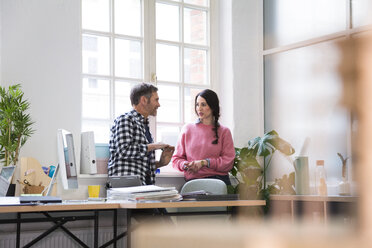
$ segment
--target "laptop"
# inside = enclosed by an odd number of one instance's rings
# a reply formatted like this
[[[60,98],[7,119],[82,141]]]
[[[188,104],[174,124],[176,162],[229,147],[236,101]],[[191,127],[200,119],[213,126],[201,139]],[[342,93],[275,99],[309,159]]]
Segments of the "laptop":
[[[5,166],[7,167],[3,167],[0,173],[0,197],[5,197],[12,179],[12,177],[14,173],[16,167],[14,166]]]
[[[129,176],[125,176],[109,177],[107,182],[106,184],[106,188],[117,188],[126,187],[141,186],[142,184],[142,183],[139,176],[137,175],[127,175]]]

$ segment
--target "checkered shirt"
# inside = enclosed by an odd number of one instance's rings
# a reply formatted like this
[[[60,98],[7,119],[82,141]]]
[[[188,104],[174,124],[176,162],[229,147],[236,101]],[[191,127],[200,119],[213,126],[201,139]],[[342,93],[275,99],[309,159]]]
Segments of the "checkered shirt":
[[[109,146],[110,146],[110,158],[108,164],[108,176],[139,175],[143,184],[145,184],[146,173],[150,166],[151,183],[155,185],[155,172],[156,168],[155,163],[155,151],[151,151],[148,157],[147,146],[148,142],[145,135],[145,123],[147,120],[139,113],[135,109],[120,116],[114,121],[111,131]]]

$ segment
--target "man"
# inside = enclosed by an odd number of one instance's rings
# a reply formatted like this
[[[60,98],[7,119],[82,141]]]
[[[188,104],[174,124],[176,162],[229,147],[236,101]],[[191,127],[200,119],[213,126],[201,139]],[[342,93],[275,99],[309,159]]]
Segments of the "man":
[[[159,98],[156,87],[151,84],[143,83],[133,87],[130,94],[130,98],[133,109],[125,114],[118,117],[115,121],[111,129],[110,146],[110,158],[108,164],[108,176],[139,175],[142,183],[148,185],[155,184],[155,172],[157,168],[167,165],[170,161],[174,151],[174,147],[163,143],[154,143],[148,125],[148,116],[156,116],[158,107],[160,107]],[[158,148],[163,150],[159,161],[155,161],[155,152]]]

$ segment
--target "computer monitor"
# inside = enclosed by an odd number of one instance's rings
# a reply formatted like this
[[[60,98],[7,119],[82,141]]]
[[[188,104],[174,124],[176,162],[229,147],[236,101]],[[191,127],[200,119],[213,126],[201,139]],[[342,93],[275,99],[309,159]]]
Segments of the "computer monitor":
[[[73,140],[73,136],[71,132],[62,129],[58,129],[57,134],[58,161],[59,167],[58,173],[60,176],[61,181],[64,189],[74,189],[78,188],[78,183],[76,163],[74,144]]]

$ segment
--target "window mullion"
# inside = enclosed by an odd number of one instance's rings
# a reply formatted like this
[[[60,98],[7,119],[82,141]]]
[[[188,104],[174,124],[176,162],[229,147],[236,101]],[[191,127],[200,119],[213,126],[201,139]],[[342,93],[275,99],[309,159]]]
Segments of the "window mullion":
[[[184,13],[184,5],[183,2],[180,6],[180,29],[179,27],[180,33],[180,42],[181,40],[180,48],[181,52],[180,57],[180,70],[181,76],[180,74],[181,79],[180,86],[180,114],[182,126],[185,122],[185,113],[184,108],[185,110],[184,95],[184,85],[185,81],[184,74],[184,67],[185,69],[184,62]]]
[[[115,119],[115,38],[114,34],[115,26],[115,13],[114,8],[115,10],[114,0],[111,0],[110,3],[110,75],[111,73],[110,82],[110,114],[111,120]]]
[[[156,78],[152,76],[156,74],[156,37],[155,39],[156,33],[155,29],[156,27],[156,13],[155,8],[156,0],[149,0],[144,2],[144,23],[143,27],[144,31],[144,72],[145,70],[144,78],[146,82],[153,82],[157,85]],[[153,119],[155,120],[150,122],[150,128],[155,140],[157,140],[156,127],[156,117]]]
[[[155,37],[154,39],[155,33],[155,0],[150,0],[148,1],[143,1],[143,9],[144,17],[142,18],[143,22],[143,39],[144,45],[143,43],[144,49],[144,81],[150,82],[152,78],[152,74],[155,73],[155,63],[156,59],[155,48]]]

